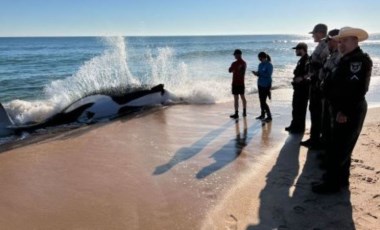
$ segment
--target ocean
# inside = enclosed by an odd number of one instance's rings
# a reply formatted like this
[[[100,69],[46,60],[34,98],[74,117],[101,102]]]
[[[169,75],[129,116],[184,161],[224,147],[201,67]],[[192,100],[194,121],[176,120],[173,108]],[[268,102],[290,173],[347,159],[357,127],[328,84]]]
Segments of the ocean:
[[[227,70],[234,59],[232,53],[237,47],[243,51],[243,57],[249,66],[246,75],[246,85],[248,94],[254,94],[256,90],[256,78],[251,74],[251,70],[256,70],[259,63],[256,55],[263,50],[270,55],[274,66],[273,81],[273,88],[289,88],[293,70],[298,59],[291,48],[299,42],[306,42],[309,46],[309,54],[316,47],[310,36],[288,35],[252,35],[250,36],[203,36],[161,37],[30,37],[0,38],[0,101],[16,124],[23,124],[35,121],[41,121],[58,112],[71,103],[84,96],[103,89],[111,88],[115,90],[146,85],[165,84],[165,88],[187,103],[196,104],[209,104],[223,102],[231,100],[230,90],[231,76]],[[372,34],[370,39],[361,44],[364,51],[369,53],[374,62],[372,85],[368,97],[371,104],[379,104],[380,48],[380,34]]]

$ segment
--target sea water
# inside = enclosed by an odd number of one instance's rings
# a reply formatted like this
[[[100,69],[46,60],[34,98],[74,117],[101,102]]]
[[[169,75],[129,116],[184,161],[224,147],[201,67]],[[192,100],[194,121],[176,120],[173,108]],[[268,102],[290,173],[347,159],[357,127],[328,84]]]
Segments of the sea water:
[[[231,99],[230,89],[231,75],[227,70],[234,60],[233,51],[240,48],[243,52],[243,59],[248,63],[248,69],[246,75],[246,88],[248,95],[256,92],[257,78],[250,72],[257,69],[259,62],[257,56],[259,52],[264,51],[270,55],[274,66],[273,81],[273,88],[284,88],[291,87],[292,73],[298,59],[292,48],[299,42],[307,42],[310,54],[316,45],[309,36],[289,35],[253,35],[251,36],[203,36],[161,37],[40,37],[0,38],[0,101],[16,124],[23,124],[34,121],[41,121],[60,111],[71,103],[84,96],[103,89],[123,90],[127,87],[137,87],[143,85],[165,84],[165,88],[188,103],[204,104],[217,103]],[[372,85],[369,94],[370,103],[378,103],[379,95],[378,90],[380,71],[379,65],[380,53],[380,35],[375,34],[370,36],[369,40],[361,44],[364,51],[369,53],[374,62]]]

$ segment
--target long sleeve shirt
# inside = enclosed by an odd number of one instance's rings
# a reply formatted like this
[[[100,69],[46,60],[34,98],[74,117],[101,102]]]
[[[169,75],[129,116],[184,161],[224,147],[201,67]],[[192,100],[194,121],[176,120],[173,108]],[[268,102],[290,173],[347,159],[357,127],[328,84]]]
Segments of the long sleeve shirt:
[[[258,79],[258,86],[265,87],[269,87],[272,85],[272,81],[273,65],[268,61],[264,61],[259,64],[257,73]]]
[[[366,54],[359,47],[347,54],[342,57],[338,65],[336,70],[333,74],[332,79],[332,90],[331,101],[336,111],[341,112],[347,116],[349,116],[356,111],[357,106],[361,101],[365,99],[365,95],[368,90],[369,86],[372,69],[372,61],[368,55]]]

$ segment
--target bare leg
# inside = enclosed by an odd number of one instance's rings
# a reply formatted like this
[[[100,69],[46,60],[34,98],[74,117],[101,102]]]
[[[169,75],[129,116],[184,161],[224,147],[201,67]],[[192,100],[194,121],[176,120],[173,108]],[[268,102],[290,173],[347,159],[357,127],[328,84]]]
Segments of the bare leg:
[[[238,119],[237,118],[239,117],[238,112],[239,103],[239,99],[238,95],[234,95],[234,103],[235,113],[231,115],[230,114],[230,118]]]
[[[238,111],[239,107],[239,99],[238,95],[234,95],[234,105],[235,111]]]
[[[247,104],[246,99],[244,94],[240,94],[240,96],[242,100],[243,109],[246,109]]]

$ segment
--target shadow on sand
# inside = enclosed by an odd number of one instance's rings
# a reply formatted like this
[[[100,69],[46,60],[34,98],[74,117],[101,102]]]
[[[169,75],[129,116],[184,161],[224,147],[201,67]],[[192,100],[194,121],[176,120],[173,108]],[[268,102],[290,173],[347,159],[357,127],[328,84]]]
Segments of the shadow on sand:
[[[352,208],[350,200],[350,193],[348,190],[332,195],[320,195],[314,194],[311,190],[310,183],[319,178],[318,161],[317,157],[318,152],[310,151],[307,154],[307,158],[302,172],[298,178],[297,178],[300,167],[299,162],[300,147],[299,143],[302,138],[302,135],[291,135],[287,139],[279,154],[277,161],[272,169],[267,175],[266,185],[260,194],[260,207],[258,212],[259,224],[247,226],[247,230],[258,230],[275,229],[282,230],[289,229],[293,230],[304,229],[343,229],[348,230],[355,229],[352,217]]]
[[[218,128],[210,132],[189,147],[185,147],[178,150],[169,162],[165,164],[156,167],[156,168],[152,175],[160,175],[165,173],[180,163],[186,161],[200,153],[206,147],[232,125],[235,124],[235,137],[210,156],[215,162],[201,169],[196,175],[196,179],[202,179],[221,169],[234,161],[241,154],[245,147],[260,130],[260,127],[270,128],[272,124],[266,124],[256,120],[248,129],[247,124],[247,119],[244,118],[240,120],[230,121]],[[240,121],[243,121],[243,132],[241,132]]]
[[[258,121],[255,122],[251,127],[247,128],[247,121],[245,117],[243,120],[244,129],[243,127],[243,133],[241,134],[239,121],[235,121],[236,138],[231,139],[228,143],[221,147],[220,149],[210,156],[210,158],[214,158],[215,162],[205,167],[199,171],[196,175],[196,179],[202,179],[221,169],[231,163],[239,157],[245,147],[260,130],[260,126],[265,126],[265,124]]]
[[[178,150],[169,162],[165,164],[158,166],[153,173],[153,175],[160,175],[165,173],[178,164],[187,160],[195,156],[199,153],[209,144],[225,131],[227,129],[232,125],[233,125],[234,121],[229,121],[220,127],[210,132],[194,143],[189,147],[184,147]]]

